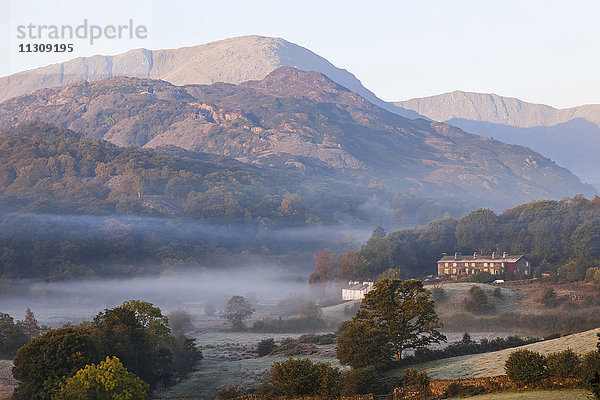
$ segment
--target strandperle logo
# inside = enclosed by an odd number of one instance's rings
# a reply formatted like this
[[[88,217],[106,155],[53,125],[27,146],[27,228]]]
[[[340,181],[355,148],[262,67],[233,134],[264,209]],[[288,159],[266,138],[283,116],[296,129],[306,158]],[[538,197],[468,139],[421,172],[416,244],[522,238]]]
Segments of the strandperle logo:
[[[63,40],[84,39],[89,40],[89,44],[93,45],[95,41],[102,39],[108,39],[112,40],[119,39],[146,39],[148,36],[148,28],[144,25],[136,25],[131,18],[127,24],[114,25],[110,24],[106,25],[101,25],[89,24],[86,18],[81,25],[40,25],[36,24],[22,25],[17,25],[17,38],[23,40],[23,39],[42,40]]]

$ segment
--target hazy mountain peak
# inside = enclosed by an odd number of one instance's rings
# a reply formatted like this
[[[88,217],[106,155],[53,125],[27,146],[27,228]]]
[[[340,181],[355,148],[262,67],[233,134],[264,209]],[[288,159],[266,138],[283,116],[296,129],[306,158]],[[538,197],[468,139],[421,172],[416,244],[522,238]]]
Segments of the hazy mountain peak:
[[[360,95],[370,102],[390,110],[397,109],[392,104],[384,102],[363,86],[355,76],[346,70],[338,68],[322,57],[303,47],[279,38],[252,35],[230,38],[196,46],[158,50],[137,49],[113,56],[97,56],[78,58],[61,63],[26,71],[0,78],[0,101],[43,88],[65,85],[84,80],[90,82],[117,76],[130,76],[140,78],[162,79],[176,85],[197,84],[210,84],[221,82],[236,84],[252,80],[261,80],[280,66],[289,66],[305,71],[316,71],[325,75],[331,80]]]

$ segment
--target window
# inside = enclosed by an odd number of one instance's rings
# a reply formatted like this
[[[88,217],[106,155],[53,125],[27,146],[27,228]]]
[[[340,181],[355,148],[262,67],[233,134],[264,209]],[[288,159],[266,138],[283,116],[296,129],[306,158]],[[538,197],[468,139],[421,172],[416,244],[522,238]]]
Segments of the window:
[[[486,262],[482,265],[484,265],[484,267],[488,267],[488,263]],[[486,270],[487,272],[487,269]]]
[[[456,267],[457,265],[457,263],[453,263],[453,267]]]
[[[446,262],[445,265],[445,267],[448,267],[449,265],[450,264]]]

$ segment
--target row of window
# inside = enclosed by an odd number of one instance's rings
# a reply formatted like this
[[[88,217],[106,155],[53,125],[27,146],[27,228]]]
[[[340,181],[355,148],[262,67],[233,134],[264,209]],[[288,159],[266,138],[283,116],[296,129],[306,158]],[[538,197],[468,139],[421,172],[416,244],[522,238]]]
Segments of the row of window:
[[[475,267],[477,266],[475,262],[469,263],[470,262],[465,262],[464,265],[466,267],[470,267],[468,266]],[[483,267],[495,267],[495,264],[497,263],[490,263],[484,262],[483,265]],[[502,263],[498,263],[501,267],[505,267],[505,263],[503,261]],[[459,263],[452,263],[453,268],[454,267],[457,267]],[[444,267],[449,267],[449,263],[445,263]]]

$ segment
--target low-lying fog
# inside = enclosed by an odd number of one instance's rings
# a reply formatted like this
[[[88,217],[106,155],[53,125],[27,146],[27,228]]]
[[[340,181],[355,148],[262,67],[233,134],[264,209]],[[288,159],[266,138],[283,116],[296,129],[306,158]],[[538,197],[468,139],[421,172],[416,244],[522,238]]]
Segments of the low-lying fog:
[[[278,266],[253,266],[242,268],[217,270],[200,270],[159,277],[144,277],[140,278],[58,282],[49,283],[25,281],[14,282],[16,295],[9,297],[0,297],[0,312],[7,313],[17,319],[23,319],[27,307],[31,308],[39,322],[52,327],[57,327],[69,322],[76,323],[93,318],[99,311],[119,305],[127,300],[136,299],[148,301],[161,308],[164,314],[178,308],[189,310],[193,313],[204,312],[205,305],[209,304],[218,311],[232,295],[246,296],[248,300],[257,305],[273,305],[284,298],[305,296],[309,290],[306,278],[289,272]]]

